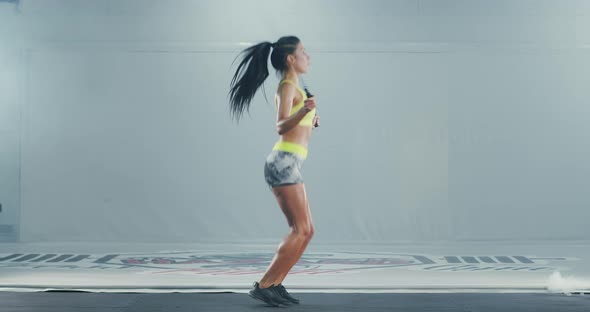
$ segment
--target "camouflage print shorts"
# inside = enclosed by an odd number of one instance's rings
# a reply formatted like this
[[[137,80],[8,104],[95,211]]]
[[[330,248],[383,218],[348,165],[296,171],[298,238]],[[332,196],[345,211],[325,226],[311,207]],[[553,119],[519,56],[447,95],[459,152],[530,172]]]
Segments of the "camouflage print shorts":
[[[290,152],[279,150],[273,150],[267,157],[264,168],[264,174],[266,182],[271,188],[276,186],[303,183],[302,176],[300,170],[305,159],[299,155]]]

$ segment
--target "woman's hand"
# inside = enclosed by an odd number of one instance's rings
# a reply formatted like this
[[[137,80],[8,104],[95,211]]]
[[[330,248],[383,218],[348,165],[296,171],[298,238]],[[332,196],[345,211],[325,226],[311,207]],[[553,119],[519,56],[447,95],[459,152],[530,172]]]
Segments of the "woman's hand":
[[[316,106],[314,97],[312,97],[304,101],[304,105],[303,110],[304,108],[305,113],[307,113],[316,108]]]
[[[304,101],[304,105],[303,110],[304,110],[306,114],[312,110],[316,108],[315,100],[314,97],[312,97]],[[316,114],[313,119],[312,123],[314,127],[319,127],[320,124],[319,123],[320,116]]]

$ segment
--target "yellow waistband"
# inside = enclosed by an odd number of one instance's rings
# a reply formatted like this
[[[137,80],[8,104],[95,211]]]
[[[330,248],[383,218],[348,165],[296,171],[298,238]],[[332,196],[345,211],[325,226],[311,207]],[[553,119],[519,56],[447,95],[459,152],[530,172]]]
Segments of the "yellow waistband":
[[[278,141],[274,146],[272,150],[280,150],[295,153],[301,156],[305,159],[307,156],[308,151],[306,147],[302,145],[296,143],[285,141]]]

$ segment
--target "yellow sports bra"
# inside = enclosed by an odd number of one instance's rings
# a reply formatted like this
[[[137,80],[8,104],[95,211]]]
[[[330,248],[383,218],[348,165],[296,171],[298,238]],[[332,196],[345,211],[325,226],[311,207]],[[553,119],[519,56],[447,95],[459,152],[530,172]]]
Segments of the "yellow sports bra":
[[[303,97],[303,100],[292,107],[290,114],[290,116],[294,114],[302,108],[304,104],[304,102],[307,98],[307,96],[304,90],[303,90],[296,84],[293,81],[285,79],[286,80],[282,80],[279,84],[280,85],[285,82],[293,84],[301,93]],[[315,111],[316,109],[315,108],[310,111],[303,117],[299,123],[299,125],[312,127],[313,125],[312,123],[315,115]]]

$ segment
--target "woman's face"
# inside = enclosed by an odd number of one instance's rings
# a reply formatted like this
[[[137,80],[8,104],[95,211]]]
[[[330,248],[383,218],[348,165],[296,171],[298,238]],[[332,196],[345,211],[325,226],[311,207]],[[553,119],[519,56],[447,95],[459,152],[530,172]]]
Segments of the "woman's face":
[[[308,70],[310,63],[310,58],[308,54],[306,52],[304,47],[302,43],[300,42],[297,46],[296,50],[289,57],[291,60],[291,65],[293,68],[297,73],[306,73]]]

